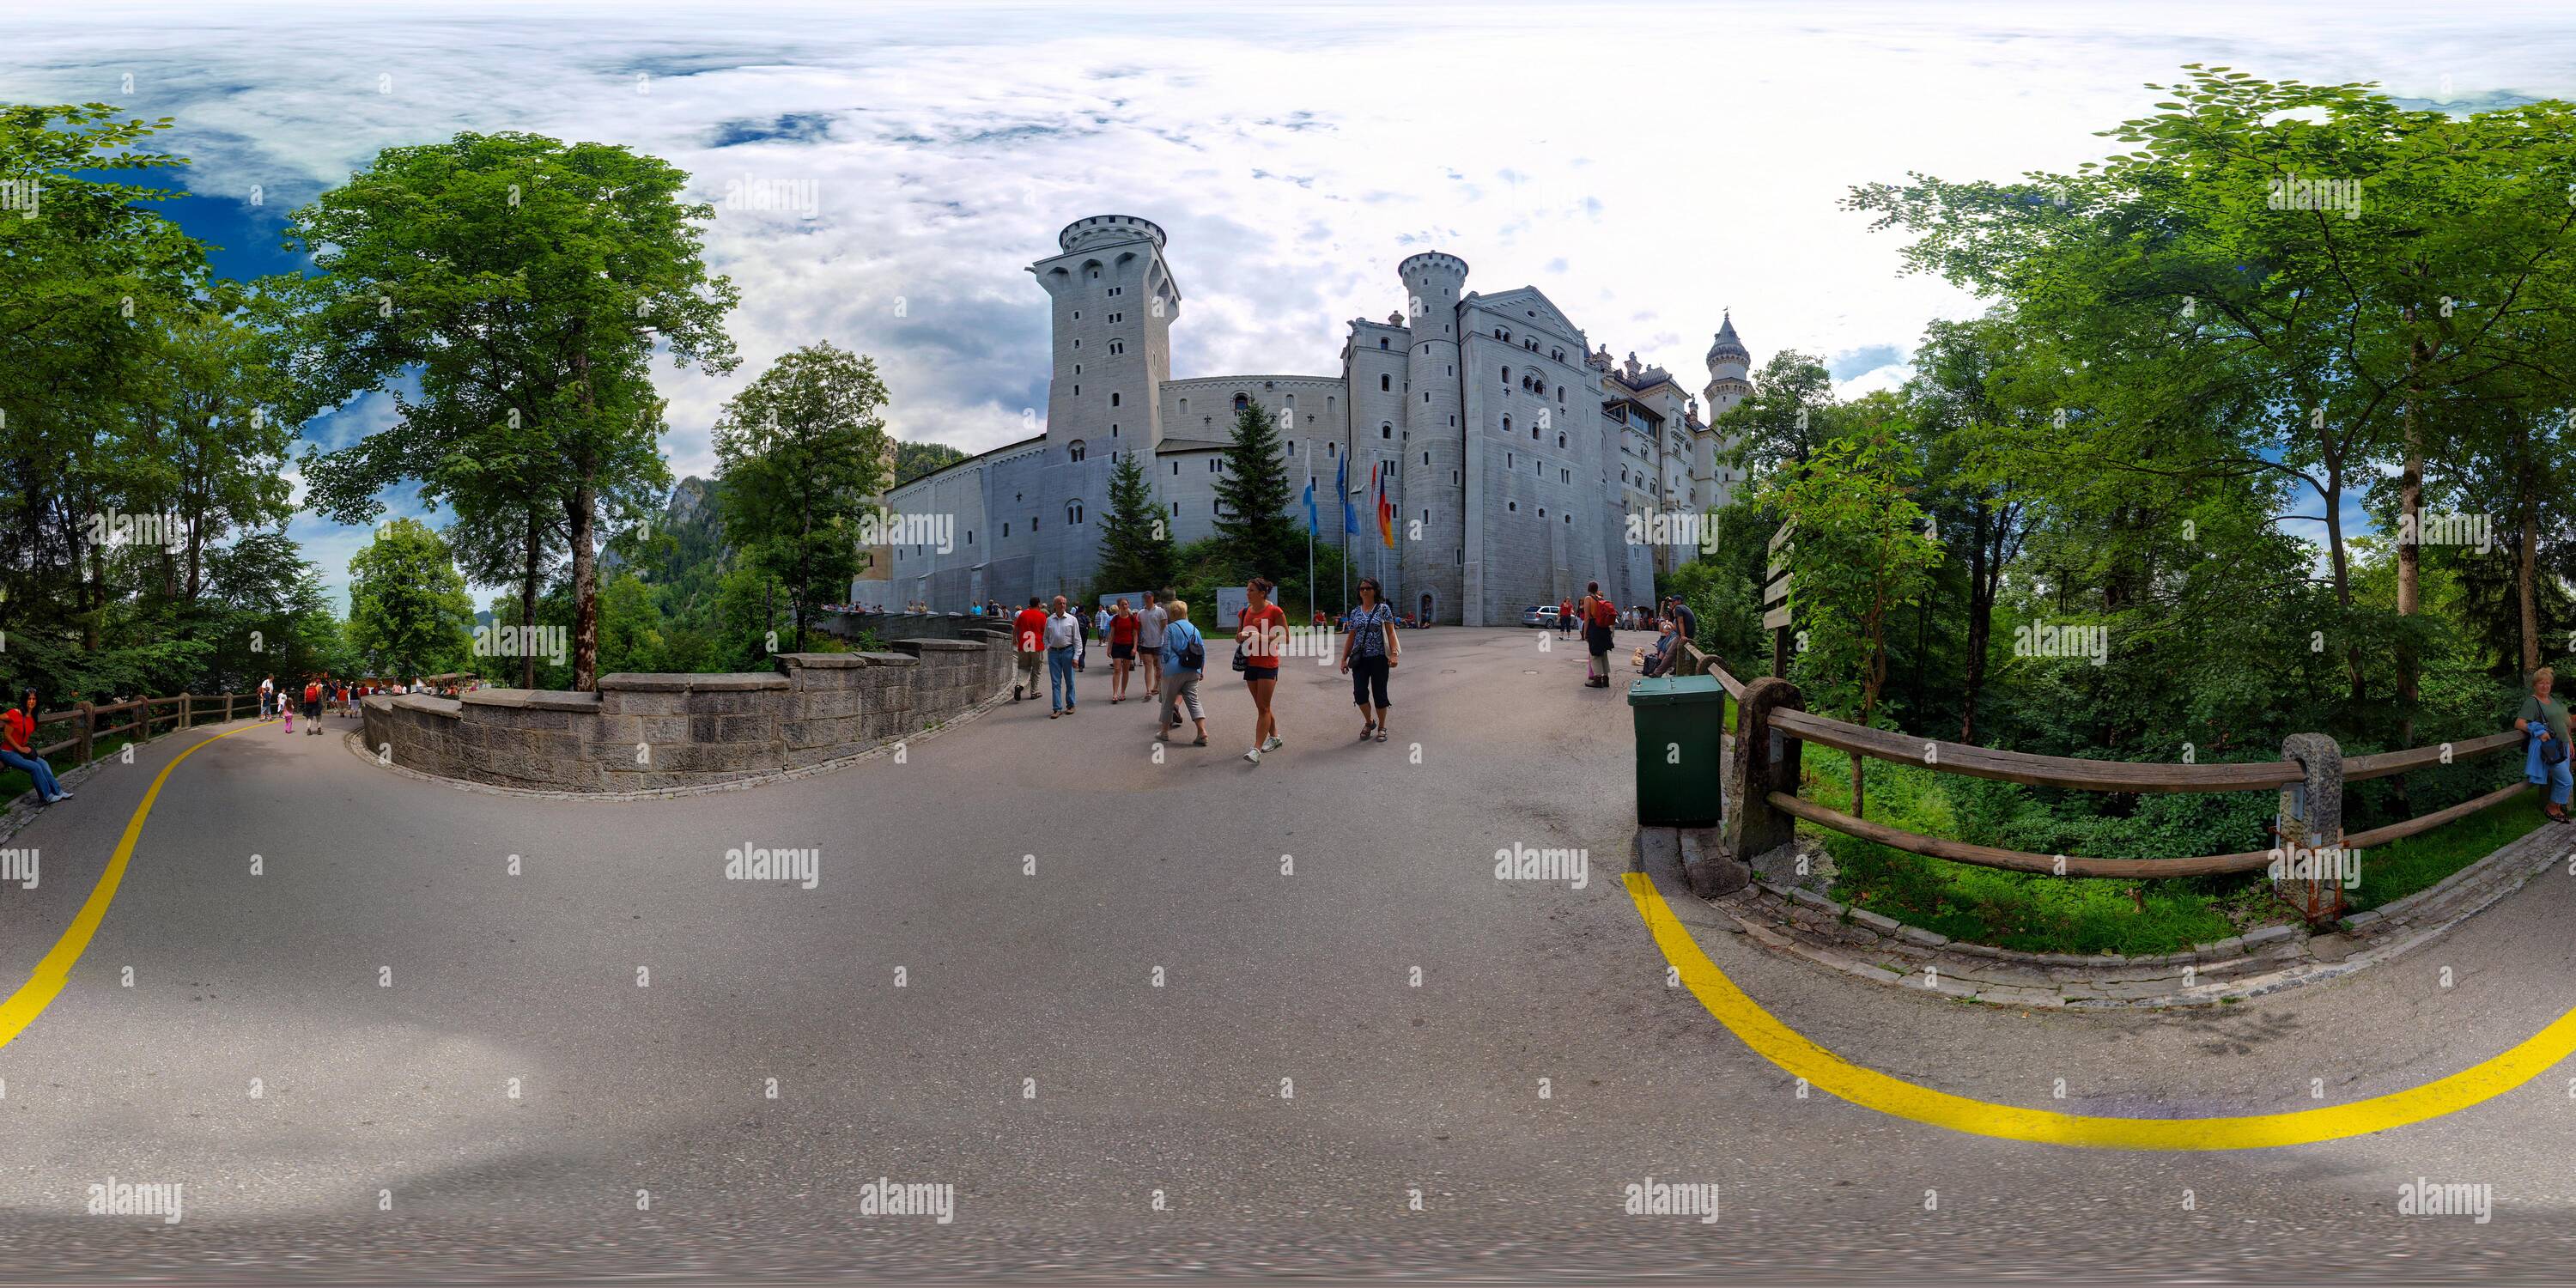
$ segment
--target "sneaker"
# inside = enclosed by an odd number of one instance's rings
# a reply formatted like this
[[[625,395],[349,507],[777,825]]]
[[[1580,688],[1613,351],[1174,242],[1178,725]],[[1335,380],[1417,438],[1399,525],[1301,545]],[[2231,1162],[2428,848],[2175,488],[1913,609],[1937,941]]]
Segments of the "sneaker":
[[[1244,753],[1244,759],[1251,763],[1258,764],[1261,756],[1261,750],[1257,747],[1246,751],[1248,752]]]
[[[1059,718],[1066,713],[1060,710],[1052,710],[1049,717],[1051,720]]]
[[[1022,700],[1022,686],[1015,684],[1012,693],[1012,700],[1015,702]]]
[[[1200,736],[1195,738],[1190,745],[1194,747],[1205,747],[1209,745],[1209,740],[1204,736]]]
[[[1284,740],[1276,735],[1272,735],[1263,745],[1261,749],[1267,752],[1275,752],[1284,748]]]

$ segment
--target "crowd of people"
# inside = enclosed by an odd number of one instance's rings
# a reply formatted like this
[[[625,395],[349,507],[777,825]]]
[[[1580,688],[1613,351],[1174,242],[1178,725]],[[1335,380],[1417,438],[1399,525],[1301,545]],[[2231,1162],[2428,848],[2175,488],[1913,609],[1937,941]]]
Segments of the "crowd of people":
[[[1033,595],[1013,619],[1016,666],[1012,701],[1034,700],[1039,694],[1041,669],[1052,720],[1074,715],[1079,709],[1077,676],[1087,669],[1088,644],[1096,639],[1106,645],[1110,705],[1136,698],[1158,703],[1156,742],[1170,742],[1186,718],[1193,731],[1192,747],[1210,745],[1200,688],[1207,670],[1207,638],[1189,619],[1190,606],[1167,589],[1145,592],[1142,607],[1122,597],[1087,614],[1059,594],[1050,602]],[[1281,668],[1290,646],[1287,611],[1272,599],[1273,583],[1257,576],[1246,585],[1246,605],[1238,616],[1232,667],[1242,677],[1256,712],[1244,760],[1254,764],[1286,747],[1273,706]],[[1362,716],[1361,741],[1387,742],[1390,711],[1389,680],[1401,654],[1397,630],[1402,624],[1371,577],[1358,582],[1359,604],[1340,619],[1340,670],[1352,677],[1354,700]],[[1331,625],[1317,613],[1317,626]]]

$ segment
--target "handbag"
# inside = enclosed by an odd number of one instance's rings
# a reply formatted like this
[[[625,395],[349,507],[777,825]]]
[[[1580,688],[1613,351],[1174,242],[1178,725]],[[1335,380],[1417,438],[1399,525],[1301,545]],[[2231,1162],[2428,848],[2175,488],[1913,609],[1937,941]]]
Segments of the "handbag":
[[[2566,762],[2569,757],[2564,741],[2553,737],[2549,737],[2540,742],[2540,760],[2545,765],[2558,765]]]
[[[1231,662],[1232,669],[1237,672],[1245,672],[1249,664],[1242,640],[1237,639]]]

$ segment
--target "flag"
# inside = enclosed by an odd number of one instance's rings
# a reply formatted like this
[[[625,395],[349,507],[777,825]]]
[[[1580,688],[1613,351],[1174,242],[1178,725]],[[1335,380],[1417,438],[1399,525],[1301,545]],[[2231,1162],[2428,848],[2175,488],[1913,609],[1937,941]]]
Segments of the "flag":
[[[1310,472],[1310,477],[1304,489],[1303,498],[1309,524],[1310,538],[1319,530],[1314,478]]]
[[[1337,466],[1336,492],[1340,498],[1343,522],[1343,531],[1347,534],[1359,532],[1355,509],[1351,502],[1347,481],[1347,457],[1342,457]]]
[[[1377,472],[1376,488],[1377,492],[1377,516],[1383,545],[1391,549],[1395,544],[1392,507],[1386,495],[1387,469],[1381,465]]]

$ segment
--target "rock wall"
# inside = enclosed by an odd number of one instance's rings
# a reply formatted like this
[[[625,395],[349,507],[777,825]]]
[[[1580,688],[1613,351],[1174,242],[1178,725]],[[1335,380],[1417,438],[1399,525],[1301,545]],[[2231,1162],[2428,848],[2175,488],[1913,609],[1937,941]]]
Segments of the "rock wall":
[[[778,654],[775,674],[613,674],[600,677],[597,693],[493,689],[448,699],[416,695],[378,695],[363,704],[365,746],[417,772],[512,788],[573,793],[613,793],[707,786],[841,759],[952,718],[983,702],[1009,683],[1012,653],[1003,632],[974,631],[969,638],[896,640],[893,653]]]

